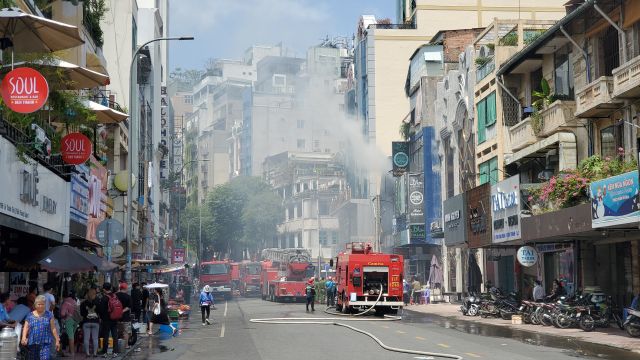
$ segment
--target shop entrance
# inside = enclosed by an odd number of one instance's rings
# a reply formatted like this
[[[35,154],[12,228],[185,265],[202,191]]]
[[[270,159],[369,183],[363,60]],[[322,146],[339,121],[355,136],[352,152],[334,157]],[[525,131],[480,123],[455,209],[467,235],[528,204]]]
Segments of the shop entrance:
[[[556,279],[560,279],[569,296],[575,292],[574,267],[574,259],[573,248],[571,247],[563,250],[563,251],[544,252],[544,282],[546,294],[550,294],[553,287],[553,281]]]
[[[498,262],[499,286],[506,294],[510,293],[515,291],[515,276],[514,261],[514,257],[510,255],[506,256],[501,256]]]

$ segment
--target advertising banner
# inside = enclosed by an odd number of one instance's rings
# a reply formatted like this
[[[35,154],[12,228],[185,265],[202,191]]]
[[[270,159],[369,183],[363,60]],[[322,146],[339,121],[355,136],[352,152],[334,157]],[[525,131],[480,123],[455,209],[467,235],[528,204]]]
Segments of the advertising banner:
[[[84,165],[77,165],[75,170],[79,171],[79,174],[73,174],[71,178],[71,187],[70,220],[86,226],[88,217],[89,201],[89,188],[88,184],[89,172],[89,168]],[[77,234],[83,236],[86,234]]]
[[[160,179],[167,179],[169,175],[169,167],[168,154],[170,145],[169,140],[169,116],[168,95],[166,86],[161,86],[161,96],[160,100],[161,106],[160,131],[160,142],[162,146],[162,157],[160,161],[159,172],[160,170]]]
[[[493,239],[492,243],[499,243],[508,241],[521,239],[521,228],[520,213],[521,197],[519,180],[519,176],[516,175],[491,186],[491,202]]]
[[[26,67],[19,67],[7,73],[3,79],[0,87],[4,103],[13,111],[19,113],[32,113],[43,107],[48,98],[49,92],[48,83],[42,74],[34,69]]]
[[[638,170],[630,172],[590,183],[592,223],[592,228],[595,228],[626,224],[638,222],[638,217],[640,214],[638,200]]]
[[[90,174],[88,183],[89,191],[88,202],[89,208],[88,215],[86,239],[98,243],[100,243],[96,236],[96,231],[99,224],[106,218],[107,208],[107,178],[108,176],[106,168],[91,154],[90,161]]]
[[[448,246],[452,246],[464,244],[466,240],[466,229],[465,222],[467,218],[466,213],[466,203],[464,194],[460,194],[444,201],[443,205],[444,219],[443,218],[444,228],[445,244]]]
[[[397,177],[402,175],[408,171],[409,163],[409,142],[392,142],[392,154],[393,172],[393,176]]]
[[[424,182],[422,174],[410,174],[408,178],[409,183],[408,186],[408,195],[409,201],[408,206],[409,224],[425,224],[424,209]]]
[[[172,260],[173,258],[173,263],[183,263],[185,260],[185,249],[183,248],[177,248],[173,249],[173,253]]]

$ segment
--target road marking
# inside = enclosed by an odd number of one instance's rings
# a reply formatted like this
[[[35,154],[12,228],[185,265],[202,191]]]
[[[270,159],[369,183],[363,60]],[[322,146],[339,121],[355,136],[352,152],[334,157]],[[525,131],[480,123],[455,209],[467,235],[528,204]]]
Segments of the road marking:
[[[467,352],[467,353],[464,354],[471,356],[469,357],[480,358],[481,356],[476,354]]]
[[[400,334],[406,334],[406,332],[399,330],[395,331]]]
[[[425,338],[418,336],[414,337],[419,340],[427,340]]]
[[[227,317],[228,303],[229,302],[225,302],[225,308],[223,316],[226,317]]]
[[[389,329],[389,326],[383,325],[380,327],[387,329]]]
[[[450,346],[446,344],[440,343],[436,345],[446,348],[450,348]]]
[[[220,338],[224,338],[225,332],[225,324],[223,323],[221,327]]]

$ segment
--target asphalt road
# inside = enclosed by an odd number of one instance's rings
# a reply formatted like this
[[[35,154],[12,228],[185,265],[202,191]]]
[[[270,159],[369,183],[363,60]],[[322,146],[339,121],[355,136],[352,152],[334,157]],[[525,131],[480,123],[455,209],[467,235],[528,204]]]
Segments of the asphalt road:
[[[208,358],[236,360],[252,359],[275,360],[325,360],[334,357],[336,353],[343,353],[350,359],[386,360],[391,359],[430,359],[423,356],[391,352],[383,349],[368,337],[348,329],[332,325],[280,325],[251,323],[248,319],[284,317],[330,317],[323,312],[324,306],[317,304],[315,313],[306,313],[304,304],[278,304],[255,299],[240,299],[217,304],[217,310],[212,312],[213,325],[202,327],[199,313],[193,313],[189,321],[182,322],[180,335],[174,338],[156,335],[142,341],[142,352],[131,353],[130,359],[204,359]],[[372,316],[369,321],[345,322],[351,325],[372,333],[387,345],[394,347],[459,355],[467,359],[495,359],[514,360],[537,359],[561,359],[592,358],[618,360],[640,358],[630,353],[585,350],[583,345],[568,343],[560,348],[557,343],[552,346],[536,345],[540,343],[502,337],[486,336],[477,331],[465,331],[464,327],[451,326],[414,313],[407,313],[402,321],[382,321]]]

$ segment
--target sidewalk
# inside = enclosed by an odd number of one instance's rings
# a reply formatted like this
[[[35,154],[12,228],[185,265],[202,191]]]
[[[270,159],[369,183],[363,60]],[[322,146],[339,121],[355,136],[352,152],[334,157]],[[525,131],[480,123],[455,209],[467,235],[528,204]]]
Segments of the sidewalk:
[[[430,304],[412,305],[405,307],[405,311],[410,311],[428,315],[445,319],[451,319],[463,322],[481,324],[526,332],[534,334],[541,334],[567,338],[595,344],[604,345],[627,350],[640,354],[640,339],[631,337],[625,332],[614,325],[608,328],[597,328],[592,332],[586,332],[578,328],[560,329],[552,326],[548,327],[528,324],[514,325],[509,321],[497,318],[486,318],[465,316],[459,311],[460,305],[444,303]]]

